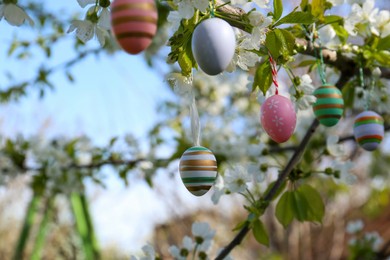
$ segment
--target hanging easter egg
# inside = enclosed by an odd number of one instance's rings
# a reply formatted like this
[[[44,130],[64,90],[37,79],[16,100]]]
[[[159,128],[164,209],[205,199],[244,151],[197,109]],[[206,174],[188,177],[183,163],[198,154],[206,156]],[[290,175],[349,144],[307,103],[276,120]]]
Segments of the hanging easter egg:
[[[382,117],[376,113],[372,111],[365,111],[356,116],[354,123],[354,135],[356,140],[361,147],[368,151],[373,151],[378,147],[382,140],[384,136],[384,121]]]
[[[271,138],[273,140],[278,143],[282,143],[287,141],[291,136],[295,130],[296,122],[296,115],[294,107],[291,101],[287,98],[283,96],[279,95],[275,95],[268,98],[264,102],[261,107],[261,123],[263,128]]]
[[[192,49],[194,57],[200,68],[209,75],[217,75],[227,68],[235,53],[236,41],[234,32],[231,26],[224,20],[217,18],[210,18],[200,23],[195,29],[192,36]]]
[[[204,147],[200,146],[195,146],[186,150],[182,156],[180,160],[179,171],[180,169],[180,175],[184,185],[193,195],[200,196],[204,195],[211,188],[214,183],[217,176],[217,162],[215,157],[212,152],[208,149]]]
[[[150,45],[157,30],[157,21],[158,15],[154,0],[114,0],[111,6],[111,23],[114,35],[121,47],[129,54],[137,54],[144,50]]]
[[[329,127],[337,124],[343,113],[344,106],[344,102],[342,96],[342,94],[340,90],[334,86],[330,85],[323,85],[315,90],[313,94],[314,94],[317,99],[316,103],[313,106],[314,113],[316,117],[320,122],[321,124]]]

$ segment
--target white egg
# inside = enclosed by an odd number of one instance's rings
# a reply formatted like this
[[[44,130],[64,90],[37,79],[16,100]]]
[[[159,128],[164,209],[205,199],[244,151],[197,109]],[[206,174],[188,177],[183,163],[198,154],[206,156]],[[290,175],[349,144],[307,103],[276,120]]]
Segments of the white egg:
[[[231,61],[235,53],[236,41],[234,32],[231,26],[224,20],[217,18],[210,18],[200,23],[195,29],[192,36],[192,49],[194,57],[200,68],[206,73],[210,75],[216,75],[225,70]]]

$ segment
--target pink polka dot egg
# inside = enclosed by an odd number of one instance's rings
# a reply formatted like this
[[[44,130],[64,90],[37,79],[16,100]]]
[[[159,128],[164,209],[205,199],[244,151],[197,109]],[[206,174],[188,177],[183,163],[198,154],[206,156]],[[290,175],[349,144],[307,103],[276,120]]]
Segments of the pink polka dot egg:
[[[158,14],[154,0],[114,0],[111,6],[111,23],[113,32],[120,46],[129,54],[137,54],[146,49],[151,44],[152,40],[156,33],[157,29],[157,22]]]
[[[264,102],[261,107],[261,123],[263,128],[273,141],[280,143],[286,142],[291,136],[294,132],[296,124],[296,115],[294,107],[292,102],[287,98],[283,96],[279,95],[275,95],[268,98]]]

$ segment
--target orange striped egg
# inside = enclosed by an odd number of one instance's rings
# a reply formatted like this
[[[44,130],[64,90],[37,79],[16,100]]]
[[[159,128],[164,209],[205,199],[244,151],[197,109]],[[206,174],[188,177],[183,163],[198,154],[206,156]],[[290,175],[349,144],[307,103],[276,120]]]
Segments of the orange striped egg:
[[[157,30],[157,22],[158,14],[154,0],[114,0],[111,6],[111,23],[114,34],[119,44],[127,53],[136,54],[144,50],[150,45]]]
[[[186,150],[182,156],[180,160],[180,164],[179,168],[180,172],[180,176],[185,186],[193,195],[200,196],[204,195],[211,187],[214,183],[217,176],[217,162],[215,157],[212,152],[208,149],[204,147],[200,146],[195,146]]]

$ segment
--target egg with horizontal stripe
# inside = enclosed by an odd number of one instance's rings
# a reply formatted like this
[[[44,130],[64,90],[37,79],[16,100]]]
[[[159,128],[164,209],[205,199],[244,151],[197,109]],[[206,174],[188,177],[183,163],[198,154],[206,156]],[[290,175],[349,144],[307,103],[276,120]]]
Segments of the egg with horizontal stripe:
[[[144,50],[150,45],[157,30],[157,22],[158,14],[154,0],[114,0],[111,6],[111,24],[113,32],[120,46],[129,54],[137,54]]]
[[[211,18],[205,20],[198,24],[193,33],[192,38],[192,49],[195,60],[203,72],[209,75],[217,75],[227,68],[233,58],[235,52],[236,42],[235,34],[231,26],[225,21],[219,18]]]
[[[287,141],[291,136],[294,132],[296,124],[296,115],[294,107],[290,99],[280,95],[275,95],[268,98],[264,102],[261,107],[261,123],[263,128],[267,133],[271,139],[278,143],[282,143]]]
[[[344,103],[341,91],[334,86],[330,85],[323,85],[315,90],[313,94],[317,99],[313,106],[314,114],[321,124],[330,127],[336,125],[340,119],[343,113],[344,107]]]
[[[355,139],[359,145],[363,148],[368,151],[373,151],[378,147],[382,140],[384,136],[384,121],[382,117],[376,113],[372,111],[364,111],[355,117],[354,126],[354,133]]]
[[[186,150],[182,156],[180,160],[179,168],[181,179],[186,188],[190,191],[193,195],[200,196],[204,195],[210,189],[214,183],[217,176],[217,162],[215,157],[212,152],[208,149],[204,147],[200,146],[195,146]]]

